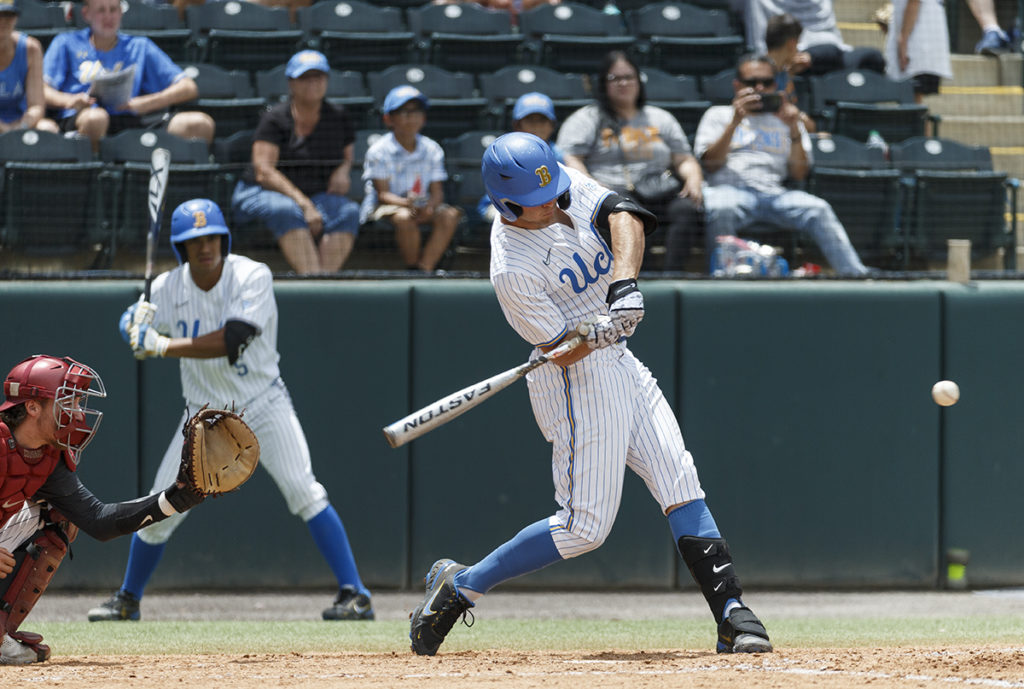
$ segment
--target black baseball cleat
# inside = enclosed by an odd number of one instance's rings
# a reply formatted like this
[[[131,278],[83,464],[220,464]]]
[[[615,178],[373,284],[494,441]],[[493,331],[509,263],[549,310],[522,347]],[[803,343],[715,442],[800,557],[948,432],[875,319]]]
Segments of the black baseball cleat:
[[[726,619],[719,624],[718,631],[717,653],[768,653],[773,651],[766,629],[754,613],[748,607],[735,607],[729,613]]]
[[[341,587],[333,605],[322,612],[323,620],[375,620],[375,615],[370,597],[361,593],[352,585],[346,585]]]
[[[141,617],[139,600],[132,594],[119,589],[111,598],[99,606],[88,611],[88,621],[138,621]]]
[[[456,574],[467,567],[448,559],[441,559],[434,563],[425,579],[426,587],[426,595],[423,601],[410,615],[411,625],[410,632],[411,648],[418,655],[435,655],[442,642],[460,616],[464,621],[469,610],[474,605],[458,592],[453,581]],[[466,622],[467,626],[471,626],[473,622]]]

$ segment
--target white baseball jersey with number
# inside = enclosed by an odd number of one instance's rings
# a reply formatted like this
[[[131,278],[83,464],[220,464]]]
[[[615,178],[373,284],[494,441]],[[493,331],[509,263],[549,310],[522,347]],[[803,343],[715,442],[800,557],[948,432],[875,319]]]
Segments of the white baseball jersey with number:
[[[624,473],[627,466],[640,476],[664,511],[675,505],[704,497],[693,461],[685,447],[677,420],[649,370],[621,343],[594,351],[566,369],[552,364],[539,367],[527,376],[532,407],[539,426],[547,440],[553,443],[553,477],[559,510],[549,521],[555,545],[563,557],[573,557],[598,547],[609,534],[620,503]],[[555,223],[540,230],[527,230],[505,224],[499,216],[492,225],[490,277],[503,312],[515,331],[534,347],[550,346],[586,319],[609,313],[606,301],[613,265],[611,250],[594,225],[601,203],[610,192],[576,170],[561,168],[571,179],[569,215],[573,225]]]
[[[260,465],[266,468],[281,491],[291,512],[308,521],[328,505],[326,491],[313,475],[307,442],[279,371],[277,345],[278,314],[270,269],[266,265],[235,254],[225,256],[222,275],[215,286],[205,292],[192,282],[188,262],[156,277],[153,282],[151,300],[156,306],[154,325],[158,331],[172,337],[197,337],[221,329],[228,320],[242,321],[256,327],[257,333],[232,366],[226,356],[211,358],[181,358],[180,363],[182,390],[186,407],[159,468],[151,492],[161,490],[174,480],[179,466],[182,443],[181,429],[187,419],[205,404],[215,407],[244,409],[244,418],[256,434],[261,446]],[[177,515],[138,532],[143,541],[152,544],[165,543],[186,515]]]

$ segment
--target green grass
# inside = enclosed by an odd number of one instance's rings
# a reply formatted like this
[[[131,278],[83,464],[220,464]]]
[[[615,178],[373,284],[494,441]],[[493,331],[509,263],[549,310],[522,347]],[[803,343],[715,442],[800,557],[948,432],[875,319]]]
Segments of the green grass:
[[[270,653],[295,652],[408,652],[408,623],[400,621],[359,623],[289,622],[212,622],[189,622],[88,623],[80,622],[29,624],[25,628],[42,633],[55,654],[72,655]],[[458,624],[445,642],[444,651],[494,649],[571,651],[613,649],[710,649],[715,632],[709,623],[691,620],[602,621],[539,621],[479,619],[470,630]],[[972,617],[921,619],[884,618],[847,620],[799,619],[773,619],[769,628],[776,647],[833,647],[980,644],[1021,644],[1024,639],[1024,617]]]

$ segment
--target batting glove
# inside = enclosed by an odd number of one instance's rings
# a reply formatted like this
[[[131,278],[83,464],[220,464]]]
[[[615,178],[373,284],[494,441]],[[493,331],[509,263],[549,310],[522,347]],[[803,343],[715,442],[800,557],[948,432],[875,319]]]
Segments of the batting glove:
[[[609,315],[626,337],[630,337],[645,314],[643,296],[638,287],[635,279],[625,279],[616,281],[610,284],[606,302],[609,306]]]
[[[146,324],[134,325],[129,328],[129,342],[136,358],[140,360],[150,356],[164,357],[170,342],[170,338],[159,334],[153,326]]]
[[[603,315],[586,320],[577,327],[577,332],[586,342],[591,349],[597,349],[609,346],[616,343],[626,335],[620,327],[610,316]]]
[[[154,321],[157,308],[155,304],[145,301],[143,297],[140,297],[140,300],[136,303],[136,307],[134,312],[133,321],[133,325],[152,325]]]

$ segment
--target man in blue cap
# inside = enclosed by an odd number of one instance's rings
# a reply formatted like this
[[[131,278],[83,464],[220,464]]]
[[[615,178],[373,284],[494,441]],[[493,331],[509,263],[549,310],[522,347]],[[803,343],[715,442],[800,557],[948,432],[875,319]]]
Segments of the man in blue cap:
[[[461,216],[461,210],[444,202],[444,186],[447,176],[444,151],[438,143],[420,133],[426,123],[427,97],[415,87],[407,84],[395,87],[387,95],[382,106],[383,122],[391,131],[371,145],[366,154],[363,175],[367,187],[361,210],[361,222],[386,221],[395,228],[395,241],[404,265],[412,271],[434,272],[448,248]],[[421,234],[424,225],[432,229],[424,244]]]
[[[353,249],[358,231],[359,204],[346,197],[350,189],[355,133],[355,128],[344,108],[327,102],[326,96],[330,67],[325,56],[316,50],[304,50],[295,54],[285,66],[290,98],[264,113],[253,136],[252,161],[237,184],[231,201],[237,222],[261,221],[272,231],[285,258],[297,274],[337,273],[341,269]]]

